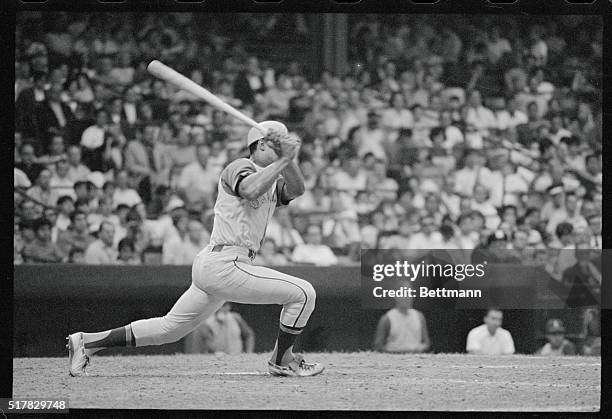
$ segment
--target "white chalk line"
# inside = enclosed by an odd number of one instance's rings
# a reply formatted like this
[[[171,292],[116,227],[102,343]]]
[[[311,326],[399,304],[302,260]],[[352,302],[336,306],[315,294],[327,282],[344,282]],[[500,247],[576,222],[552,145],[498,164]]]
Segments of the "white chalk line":
[[[602,363],[578,363],[576,364],[568,364],[534,365],[527,364],[523,365],[515,365],[517,364],[509,365],[475,365],[471,366],[465,365],[452,365],[448,367],[453,368],[462,369],[469,368],[477,369],[484,368],[493,368],[491,369],[500,368],[520,368],[539,369],[549,367],[588,367],[586,366],[595,367],[601,367]]]

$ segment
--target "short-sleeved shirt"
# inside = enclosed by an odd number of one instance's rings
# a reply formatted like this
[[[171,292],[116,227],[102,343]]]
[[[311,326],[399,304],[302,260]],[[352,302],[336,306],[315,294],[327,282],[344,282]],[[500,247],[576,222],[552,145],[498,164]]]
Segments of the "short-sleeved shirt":
[[[484,354],[491,355],[513,354],[515,351],[514,343],[510,332],[500,327],[498,327],[493,335],[491,335],[486,324],[483,324],[471,330],[468,335],[466,349],[468,352],[473,351],[477,351]]]
[[[281,197],[285,182],[281,177],[271,185],[270,189],[255,200],[249,200],[240,196],[238,189],[240,182],[245,178],[263,169],[247,158],[240,158],[229,164],[221,173],[218,188],[218,195],[214,209],[215,218],[210,241],[210,245],[227,245],[242,246],[254,251],[258,251],[265,236],[266,229],[276,207],[288,204],[288,200],[282,201]]]

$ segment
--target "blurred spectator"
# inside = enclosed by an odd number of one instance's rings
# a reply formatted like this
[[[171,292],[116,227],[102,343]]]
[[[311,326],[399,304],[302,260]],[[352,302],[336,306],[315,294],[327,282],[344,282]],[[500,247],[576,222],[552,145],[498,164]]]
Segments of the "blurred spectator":
[[[28,190],[27,195],[34,200],[37,205],[41,205],[45,207],[53,207],[56,205],[59,195],[58,191],[51,188],[51,171],[47,169],[40,170],[40,172],[36,180],[36,184]]]
[[[195,211],[201,211],[207,208],[211,208],[215,199],[214,194],[218,181],[215,171],[209,165],[210,148],[206,145],[199,145],[196,149],[196,156],[197,160],[187,165],[182,169],[177,185],[179,195],[182,196],[188,209]]]
[[[590,308],[584,310],[583,326],[582,335],[584,339],[582,350],[583,355],[601,356],[601,316],[599,308]]]
[[[74,187],[74,181],[70,178],[69,174],[69,170],[70,166],[66,158],[62,158],[55,163],[55,169],[50,180],[50,188],[55,191],[56,191],[59,196],[67,195],[74,199],[75,198]]]
[[[69,179],[76,183],[76,182],[86,180],[88,175],[91,171],[88,167],[82,164],[81,156],[82,156],[81,150],[79,146],[70,146],[67,151],[68,162],[69,164],[68,175]]]
[[[94,240],[89,231],[89,227],[87,221],[87,214],[75,209],[70,216],[71,223],[67,229],[58,233],[57,244],[64,253],[65,254],[71,254],[72,250],[76,248],[80,249],[84,252]]]
[[[240,73],[234,82],[234,96],[238,99],[245,105],[253,105],[258,98],[264,93],[266,89],[263,78],[263,73],[260,67],[258,57],[252,56],[246,60],[244,71]]]
[[[136,255],[134,243],[129,238],[124,238],[119,241],[118,246],[118,251],[117,264],[122,265],[140,265],[141,263],[140,258]]]
[[[203,322],[192,332],[185,339],[185,352],[190,354],[203,353],[207,353],[235,355],[242,353],[252,353],[254,349],[255,339],[254,333],[252,329],[239,314],[231,310],[231,303],[225,303],[218,311]]]
[[[576,349],[574,344],[565,338],[565,328],[561,320],[557,319],[549,319],[546,324],[546,338],[548,342],[542,347],[536,351],[537,355],[555,356],[568,355],[576,355]]]
[[[203,225],[198,220],[189,220],[186,215],[177,218],[175,226],[179,233],[179,236],[173,236],[163,243],[162,263],[166,264],[183,265],[190,265],[197,255],[208,242],[209,235],[205,233]]]
[[[141,198],[138,194],[136,190],[131,187],[130,188],[129,179],[130,181],[127,171],[123,170],[117,172],[115,178],[115,188],[112,199],[114,205],[117,206],[121,204],[124,204],[131,207],[142,202]]]
[[[374,342],[374,350],[381,352],[396,353],[419,353],[426,352],[431,345],[425,317],[421,312],[412,308],[412,298],[406,297],[404,298],[396,298],[395,307],[387,312],[380,318],[376,331]]]
[[[304,240],[298,231],[293,225],[291,214],[288,208],[278,208],[268,225],[266,235],[267,239],[274,241],[280,251],[286,251],[288,255],[299,245],[304,244]]]
[[[53,244],[51,236],[52,224],[48,219],[41,218],[34,223],[33,227],[36,237],[34,241],[28,244],[23,247],[23,256],[25,263],[53,263],[66,262],[68,258],[54,242]]]
[[[55,224],[60,231],[64,231],[68,229],[71,224],[71,215],[74,210],[74,199],[70,196],[66,195],[62,195],[57,199],[58,214],[57,219]]]
[[[312,264],[318,266],[329,266],[337,263],[337,257],[330,248],[322,243],[322,239],[321,228],[317,225],[309,225],[306,231],[305,242],[304,244],[298,244],[293,251],[291,259],[294,262]]]
[[[36,158],[34,146],[30,143],[25,142],[21,144],[19,151],[20,162],[14,165],[15,167],[25,173],[30,182],[33,183],[37,180],[41,171],[45,169],[44,165],[40,164],[36,162]]]
[[[101,223],[98,232],[98,238],[94,241],[86,248],[84,258],[86,264],[100,264],[109,265],[116,264],[118,253],[113,244],[115,229],[113,224],[105,221]]]
[[[48,80],[48,76],[46,72],[38,71],[32,71],[33,86],[24,89],[16,96],[15,109],[15,131],[20,132],[23,137],[28,138],[35,138],[38,134],[38,130],[37,109],[45,99],[45,86]]]
[[[62,100],[63,86],[58,83],[52,83],[49,88],[45,93],[45,99],[36,110],[36,118],[38,130],[37,136],[41,141],[41,148],[47,151],[50,140],[53,135],[62,135],[66,126],[74,117],[70,108]]]
[[[468,333],[466,347],[466,351],[471,354],[498,355],[504,355],[513,354],[515,351],[514,343],[510,332],[501,327],[503,318],[503,314],[500,309],[490,308],[484,318],[484,324],[473,329]]]
[[[280,266],[287,265],[288,261],[285,255],[276,249],[276,245],[273,240],[267,239],[262,245],[255,259],[254,263],[258,265],[265,266]]]

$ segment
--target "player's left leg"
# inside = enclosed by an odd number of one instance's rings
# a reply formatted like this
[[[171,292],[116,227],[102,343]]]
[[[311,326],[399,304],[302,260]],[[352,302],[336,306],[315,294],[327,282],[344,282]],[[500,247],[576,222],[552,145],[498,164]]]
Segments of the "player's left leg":
[[[177,301],[172,308],[165,316],[135,321],[128,325],[103,332],[90,333],[78,332],[68,336],[68,344],[70,364],[70,375],[75,376],[81,375],[89,363],[89,357],[100,350],[111,347],[128,347],[158,345],[175,342],[190,332],[200,323],[221,307],[225,301],[215,296],[211,296],[192,284]]]

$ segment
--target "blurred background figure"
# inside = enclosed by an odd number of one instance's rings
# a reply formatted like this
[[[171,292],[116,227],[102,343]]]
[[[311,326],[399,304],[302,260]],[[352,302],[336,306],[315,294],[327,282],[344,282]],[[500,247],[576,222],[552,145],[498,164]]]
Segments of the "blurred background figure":
[[[471,354],[484,355],[506,355],[515,353],[514,342],[510,332],[502,328],[503,314],[501,310],[494,308],[490,308],[484,317],[484,323],[474,328],[468,333],[466,345],[466,351]]]
[[[374,350],[381,352],[396,353],[420,353],[428,351],[431,345],[426,320],[422,312],[412,308],[413,298],[409,297],[395,298],[395,307],[385,313],[381,318],[378,323],[374,340]],[[409,285],[407,282],[402,285]]]
[[[255,341],[255,335],[251,328],[238,313],[231,311],[231,303],[225,303],[217,312],[204,321],[192,332],[185,339],[185,353],[195,354],[196,353],[222,353],[230,355],[236,355],[242,353],[249,353],[253,352]]]
[[[538,355],[554,356],[567,355],[576,355],[576,349],[573,343],[565,338],[565,328],[561,320],[557,319],[549,319],[546,324],[546,338],[548,342],[535,353]]]

